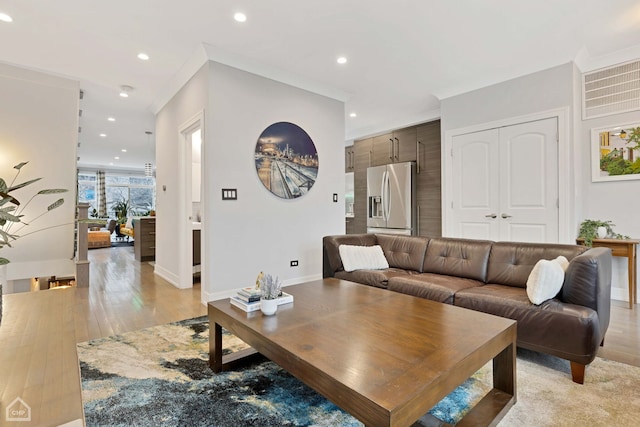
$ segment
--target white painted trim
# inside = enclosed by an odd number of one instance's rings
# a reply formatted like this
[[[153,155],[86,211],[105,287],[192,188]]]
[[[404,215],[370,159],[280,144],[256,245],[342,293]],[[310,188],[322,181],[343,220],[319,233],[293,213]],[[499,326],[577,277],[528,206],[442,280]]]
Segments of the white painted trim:
[[[352,94],[338,88],[318,82],[287,70],[266,64],[255,60],[203,42],[202,46],[208,59],[216,62],[273,80],[317,94],[344,102],[350,98]]]
[[[442,169],[441,176],[444,187],[444,192],[442,200],[442,227],[444,237],[453,235],[453,222],[449,213],[453,197],[452,159],[450,155],[452,148],[453,138],[457,136],[491,129],[516,125],[522,123],[541,120],[549,118],[556,118],[558,123],[558,188],[559,199],[558,238],[560,243],[576,243],[573,239],[572,224],[570,213],[570,203],[573,198],[571,187],[571,179],[573,168],[571,160],[573,152],[570,135],[571,131],[569,124],[570,111],[569,106],[515,117],[507,118],[485,123],[444,131],[444,148],[441,154]]]
[[[629,301],[628,288],[624,288],[612,287],[611,290],[611,299],[614,300],[627,302]],[[625,283],[626,285],[626,280]]]
[[[204,149],[205,129],[204,125],[205,115],[204,110],[201,110],[178,127],[178,140],[182,147],[178,150],[180,154],[179,164],[181,173],[178,174],[180,194],[181,195],[178,210],[179,214],[178,219],[177,241],[178,247],[178,268],[179,288],[191,288],[193,285],[193,273],[192,232],[193,228],[191,216],[192,211],[191,182],[192,154],[192,146],[190,142],[187,144],[186,135],[195,128],[201,128],[202,144]],[[201,254],[201,266],[204,267],[203,256],[205,254]],[[201,169],[206,161],[202,156]],[[205,206],[204,197],[200,203]],[[204,283],[201,282],[201,289],[204,289]],[[201,279],[205,274],[201,273]],[[201,240],[203,236],[201,233]]]
[[[164,85],[158,96],[148,109],[156,116],[165,106],[184,86],[197,72],[204,64],[208,62],[208,57],[203,45],[200,45],[191,56],[168,83]]]
[[[160,266],[156,263],[154,267],[154,273],[160,277],[165,280],[178,289],[183,289],[179,285],[179,279],[177,275],[166,269]]]
[[[348,131],[345,136],[346,141],[367,138],[380,135],[395,130],[415,125],[440,119],[441,113],[440,109],[436,109],[409,117],[405,117],[402,119],[389,121],[382,123],[377,123],[372,126],[355,129]]]

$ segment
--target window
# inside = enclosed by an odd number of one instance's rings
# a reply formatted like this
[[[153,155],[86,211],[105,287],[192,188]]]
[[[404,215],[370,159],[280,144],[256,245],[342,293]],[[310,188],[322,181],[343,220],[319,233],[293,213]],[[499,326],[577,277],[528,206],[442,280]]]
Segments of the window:
[[[155,180],[153,177],[139,176],[131,176],[111,174],[107,173],[105,177],[105,186],[107,207],[107,211],[110,217],[115,217],[116,215],[112,207],[115,202],[122,201],[128,201],[130,206],[130,214],[136,216],[146,215],[148,211],[154,209],[155,205]]]
[[[90,174],[78,173],[78,203],[88,203],[90,206],[88,210],[90,215],[94,209],[97,210],[98,208],[97,195],[97,179],[95,174]]]

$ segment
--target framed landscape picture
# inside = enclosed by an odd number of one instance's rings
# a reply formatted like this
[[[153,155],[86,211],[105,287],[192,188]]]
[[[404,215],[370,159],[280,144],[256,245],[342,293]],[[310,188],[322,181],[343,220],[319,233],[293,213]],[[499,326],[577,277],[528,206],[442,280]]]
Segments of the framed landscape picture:
[[[591,129],[592,157],[592,181],[616,181],[640,179],[640,123],[625,124]]]

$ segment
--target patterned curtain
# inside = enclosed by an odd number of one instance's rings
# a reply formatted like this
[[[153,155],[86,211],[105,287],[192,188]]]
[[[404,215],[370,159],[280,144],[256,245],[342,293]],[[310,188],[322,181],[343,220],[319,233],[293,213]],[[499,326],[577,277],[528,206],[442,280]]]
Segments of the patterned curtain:
[[[99,170],[97,174],[98,200],[99,212],[100,217],[106,217],[107,215],[106,197],[105,182],[105,171]]]

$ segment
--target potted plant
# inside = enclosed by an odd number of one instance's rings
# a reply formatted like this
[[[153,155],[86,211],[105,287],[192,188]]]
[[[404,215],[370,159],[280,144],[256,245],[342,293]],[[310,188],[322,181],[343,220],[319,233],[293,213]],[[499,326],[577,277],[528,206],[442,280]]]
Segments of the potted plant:
[[[273,278],[270,274],[265,274],[260,280],[260,295],[261,293],[260,305],[261,311],[266,315],[272,315],[276,313],[278,304],[278,298],[281,294],[281,283],[278,277]]]
[[[50,228],[48,227],[24,234],[16,234],[25,226],[31,224],[50,211],[59,207],[64,203],[64,199],[60,198],[48,206],[46,211],[33,219],[28,224],[22,221],[23,214],[22,213],[32,200],[39,195],[45,195],[63,193],[67,191],[66,189],[44,189],[39,191],[29,199],[26,203],[22,204],[13,193],[18,190],[38,181],[43,178],[38,178],[15,184],[21,170],[28,162],[23,162],[13,167],[18,170],[9,184],[2,178],[0,178],[0,250],[5,246],[11,247],[11,242],[30,234]],[[2,289],[4,278],[4,266],[10,262],[7,258],[0,257],[0,321],[2,317]],[[19,227],[17,230],[12,230],[14,226]]]
[[[593,239],[600,238],[628,239],[628,237],[614,232],[612,227],[616,225],[611,222],[612,221],[606,220],[607,221],[586,219],[581,223],[579,231],[578,238],[583,239],[586,246],[592,247]]]

